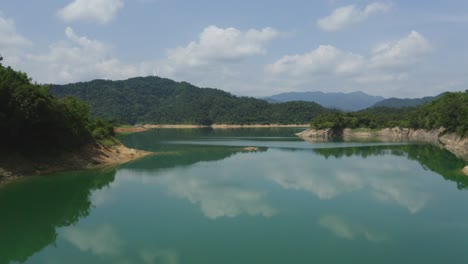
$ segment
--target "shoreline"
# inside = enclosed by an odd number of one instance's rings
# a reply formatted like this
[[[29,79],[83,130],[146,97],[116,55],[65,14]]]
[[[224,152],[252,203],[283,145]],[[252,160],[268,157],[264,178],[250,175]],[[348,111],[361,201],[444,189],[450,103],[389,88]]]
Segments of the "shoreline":
[[[420,129],[414,129],[394,127],[395,128],[373,129],[349,129],[349,128],[337,130],[329,129],[319,129],[319,130],[310,128],[297,134],[296,135],[308,141],[325,141],[331,138],[341,138],[345,141],[375,139],[384,142],[416,142],[429,143],[440,147],[447,150],[463,160],[468,161],[468,137],[462,137],[453,132],[447,132],[445,128],[434,129],[430,130]]]
[[[146,131],[152,129],[162,128],[175,129],[185,129],[208,128],[219,129],[232,128],[289,128],[287,127],[294,128],[305,128],[309,127],[309,124],[243,124],[245,125],[237,124],[215,124],[207,126],[207,125],[182,124],[181,124],[145,124],[140,126],[130,127],[117,127],[113,129],[117,133],[124,133],[141,132]]]
[[[105,147],[101,145],[92,144],[81,147],[78,151],[60,153],[59,157],[53,156],[28,158],[23,156],[16,156],[9,160],[0,162],[0,187],[19,179],[38,176],[45,176],[59,172],[79,170],[97,169],[104,167],[109,167],[119,165],[154,154],[155,153],[136,149],[127,148],[120,143],[111,147]]]
[[[311,126],[308,124],[265,124],[267,125],[260,124],[244,125],[224,124],[214,124],[210,126],[215,129],[221,129],[240,128],[305,128]]]

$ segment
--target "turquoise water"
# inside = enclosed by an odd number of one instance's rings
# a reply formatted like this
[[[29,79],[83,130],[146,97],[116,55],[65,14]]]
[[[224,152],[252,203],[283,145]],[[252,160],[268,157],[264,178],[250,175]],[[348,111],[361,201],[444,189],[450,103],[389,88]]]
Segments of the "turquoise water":
[[[0,263],[247,263],[468,263],[468,178],[458,172],[466,164],[449,153],[429,145],[384,143],[306,142],[294,136],[298,129],[242,129],[220,130],[201,129],[183,130],[160,129],[126,136],[122,140],[127,146],[159,152],[155,155],[110,170],[71,172],[19,181],[0,189]],[[258,152],[243,152],[244,146],[259,146]]]

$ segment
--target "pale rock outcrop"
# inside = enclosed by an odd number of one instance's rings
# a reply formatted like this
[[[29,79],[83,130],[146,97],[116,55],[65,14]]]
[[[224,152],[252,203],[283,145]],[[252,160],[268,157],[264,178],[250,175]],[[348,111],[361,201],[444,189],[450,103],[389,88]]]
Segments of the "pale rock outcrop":
[[[396,127],[377,130],[365,129],[358,129],[356,130],[347,128],[342,130],[324,129],[308,129],[295,135],[299,136],[308,141],[321,141],[336,137],[341,137],[346,141],[358,139],[377,139],[386,142],[395,142],[408,141],[429,143],[440,146],[455,154],[463,159],[468,160],[468,137],[462,137],[455,133],[451,132],[447,132],[445,128],[434,129],[430,130],[420,129],[414,129]]]
[[[464,174],[468,176],[468,166],[465,166],[462,171]]]

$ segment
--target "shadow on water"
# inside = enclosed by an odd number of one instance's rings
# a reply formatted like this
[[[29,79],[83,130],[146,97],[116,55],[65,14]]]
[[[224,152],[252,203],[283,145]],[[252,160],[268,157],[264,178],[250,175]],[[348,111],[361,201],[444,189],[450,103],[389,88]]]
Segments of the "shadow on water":
[[[158,151],[185,150],[189,148],[188,144],[166,144],[170,141],[180,141],[207,138],[214,140],[220,139],[224,140],[244,138],[245,139],[254,139],[258,141],[262,139],[272,141],[276,140],[287,141],[303,141],[294,135],[296,133],[301,131],[301,128],[273,128],[269,129],[259,128],[221,129],[203,128],[199,129],[155,129],[139,133],[131,134],[123,137],[121,140],[123,144],[129,147],[150,151]]]
[[[0,210],[2,214],[0,218],[0,263],[23,262],[35,253],[49,245],[55,243],[57,236],[56,228],[75,224],[80,219],[89,215],[92,205],[90,198],[93,191],[107,186],[114,181],[115,170],[105,171],[91,171],[70,173],[55,176],[34,178],[10,184],[7,188],[2,188],[0,194]]]
[[[240,147],[229,147],[207,146],[187,145],[177,146],[181,148],[175,152],[171,147],[172,151],[151,156],[122,165],[121,168],[136,170],[155,170],[188,166],[201,162],[220,161],[241,153],[245,153],[249,152]],[[260,147],[254,152],[263,152],[267,151],[267,148]]]
[[[444,179],[455,182],[460,190],[468,190],[468,177],[462,174],[461,170],[464,166],[465,162],[449,152],[433,145],[425,144],[420,145],[405,145],[383,146],[350,147],[340,148],[331,148],[313,149],[314,152],[327,158],[331,157],[338,158],[356,156],[364,158],[372,156],[392,155],[397,156],[403,156],[411,160],[418,161],[425,170],[429,170],[441,175]]]

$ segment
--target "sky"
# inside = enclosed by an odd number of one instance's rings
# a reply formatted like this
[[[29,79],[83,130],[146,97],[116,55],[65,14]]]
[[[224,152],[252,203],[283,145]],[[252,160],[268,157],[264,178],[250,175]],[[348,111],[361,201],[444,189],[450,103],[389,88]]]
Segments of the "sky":
[[[468,89],[468,0],[365,1],[325,0],[247,0],[228,1],[200,0],[194,1],[168,0],[0,0],[0,53],[3,58],[2,64],[26,72],[35,82],[61,84],[98,79],[120,80],[138,76],[154,75],[180,81],[186,81],[200,87],[218,88],[239,95],[263,97],[283,92],[297,91],[350,92],[359,91],[387,97],[410,98],[435,95],[445,91],[463,91]]]

